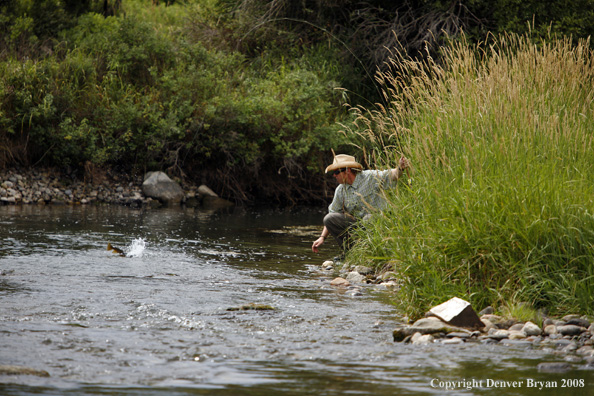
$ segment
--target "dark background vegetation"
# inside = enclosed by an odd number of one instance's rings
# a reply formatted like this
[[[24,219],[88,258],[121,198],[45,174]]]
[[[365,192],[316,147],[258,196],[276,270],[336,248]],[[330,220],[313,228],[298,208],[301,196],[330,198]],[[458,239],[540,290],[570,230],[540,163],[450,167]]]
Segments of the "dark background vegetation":
[[[469,41],[482,41],[491,33],[526,33],[538,38],[559,35],[581,38],[590,36],[594,30],[594,0],[556,1],[529,0],[411,1],[305,0],[208,0],[166,1],[150,0],[0,0],[0,167],[54,167],[80,175],[89,164],[137,175],[149,170],[163,170],[183,181],[206,184],[227,198],[247,203],[261,201],[285,204],[306,203],[324,200],[333,188],[321,172],[331,159],[330,149],[358,154],[340,126],[351,122],[350,106],[382,102],[374,78],[390,56],[439,57],[441,44],[464,33]]]

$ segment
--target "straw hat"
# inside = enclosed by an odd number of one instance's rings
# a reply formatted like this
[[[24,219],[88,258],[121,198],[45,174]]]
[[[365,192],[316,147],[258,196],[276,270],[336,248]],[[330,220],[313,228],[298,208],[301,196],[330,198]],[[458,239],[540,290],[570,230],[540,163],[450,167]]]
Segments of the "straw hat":
[[[356,162],[355,157],[349,155],[343,154],[339,154],[334,156],[333,163],[326,168],[325,173],[335,170],[343,168],[354,168],[361,169],[363,168],[360,163]]]

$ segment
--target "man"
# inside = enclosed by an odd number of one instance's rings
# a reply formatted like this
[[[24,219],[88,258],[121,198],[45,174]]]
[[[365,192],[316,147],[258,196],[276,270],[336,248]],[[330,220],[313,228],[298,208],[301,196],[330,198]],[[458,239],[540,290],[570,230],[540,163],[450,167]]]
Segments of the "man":
[[[324,227],[320,237],[312,245],[313,252],[318,253],[320,246],[324,243],[326,238],[331,234],[345,251],[349,249],[351,244],[349,233],[350,228],[359,221],[370,216],[372,212],[384,209],[386,205],[383,190],[393,187],[409,166],[409,161],[404,156],[400,159],[398,168],[383,171],[373,170],[362,170],[362,165],[352,156],[340,154],[334,156],[334,162],[326,168],[325,173],[331,172],[339,184],[335,192],[333,200],[329,207],[329,212],[324,218]]]

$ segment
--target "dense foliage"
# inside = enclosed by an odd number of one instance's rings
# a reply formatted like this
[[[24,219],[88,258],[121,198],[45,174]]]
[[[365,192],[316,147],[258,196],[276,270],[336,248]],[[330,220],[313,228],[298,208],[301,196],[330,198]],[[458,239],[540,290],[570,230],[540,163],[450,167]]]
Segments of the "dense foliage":
[[[531,20],[533,32],[573,33],[577,37],[593,33],[592,0],[565,2],[475,1],[462,3],[431,0],[395,2],[380,0],[363,3],[358,1],[220,0],[155,1],[141,0],[0,0],[0,166],[46,165],[81,169],[86,162],[133,172],[163,168],[173,175],[209,184],[223,195],[238,200],[250,200],[258,197],[284,202],[323,199],[323,191],[330,191],[320,171],[329,159],[329,149],[347,145],[350,140],[338,131],[350,116],[342,105],[379,101],[374,75],[397,49],[421,57],[426,43],[439,44],[464,29],[475,39],[481,40],[489,30],[526,30]],[[437,45],[430,54],[438,55]]]
[[[391,71],[382,75],[390,105],[378,112],[360,109],[359,125],[352,132],[373,147],[375,156],[395,161],[394,149],[401,150],[414,160],[414,181],[410,189],[402,185],[391,197],[391,208],[365,227],[350,259],[376,263],[398,273],[403,284],[396,301],[410,314],[418,317],[429,308],[454,296],[470,299],[476,308],[526,306],[544,310],[550,314],[593,313],[592,296],[594,292],[594,182],[594,53],[586,40],[574,46],[567,39],[536,43],[528,37],[500,36],[478,47],[465,43],[452,44],[445,52],[445,61],[442,66],[431,61],[394,63]]]
[[[283,58],[272,48],[249,60],[241,52],[219,47],[222,41],[209,37],[209,25],[217,12],[216,4],[175,7],[148,6],[139,2],[127,2],[123,17],[106,17],[98,13],[83,13],[73,26],[61,32],[50,54],[33,59],[13,53],[0,63],[0,120],[3,164],[46,164],[81,168],[87,160],[97,165],[119,166],[128,170],[166,169],[170,174],[192,178],[209,184],[226,196],[244,200],[257,196],[285,201],[311,198],[316,190],[309,185],[301,185],[307,172],[320,170],[324,162],[319,153],[338,144],[338,115],[343,111],[341,105],[342,95],[333,76],[340,74],[338,59],[332,55],[332,50],[314,46],[293,49],[291,55]],[[34,47],[36,34],[31,30],[28,42]]]

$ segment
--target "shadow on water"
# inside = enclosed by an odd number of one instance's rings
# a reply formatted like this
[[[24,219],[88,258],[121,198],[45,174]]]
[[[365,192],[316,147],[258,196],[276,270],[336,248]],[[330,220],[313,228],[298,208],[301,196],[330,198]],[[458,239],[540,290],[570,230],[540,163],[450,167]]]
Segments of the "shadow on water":
[[[311,244],[318,234],[323,213],[316,209],[299,208],[293,211],[229,209],[214,211],[191,209],[136,210],[122,207],[71,206],[55,207],[0,207],[0,365],[17,365],[47,371],[51,376],[0,375],[0,395],[337,395],[481,395],[489,393],[512,395],[591,395],[594,384],[593,372],[580,363],[564,374],[541,373],[536,368],[539,361],[562,361],[556,350],[533,347],[512,347],[477,343],[419,346],[392,343],[391,332],[400,317],[375,286],[363,285],[360,295],[329,286],[334,274],[320,269],[319,263],[337,252],[325,244],[323,256],[311,253]],[[129,258],[107,252],[107,242],[128,251],[139,238],[143,247]],[[273,308],[265,311],[237,309],[254,303]]]

